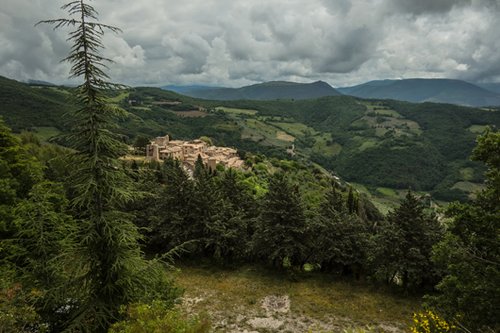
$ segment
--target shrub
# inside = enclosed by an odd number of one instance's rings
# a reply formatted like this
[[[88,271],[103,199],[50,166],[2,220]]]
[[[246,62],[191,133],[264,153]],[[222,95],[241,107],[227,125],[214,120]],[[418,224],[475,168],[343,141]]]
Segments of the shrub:
[[[414,323],[410,330],[411,333],[441,333],[458,332],[457,328],[453,325],[448,322],[431,311],[424,311],[426,312],[416,313],[413,316],[413,321]]]

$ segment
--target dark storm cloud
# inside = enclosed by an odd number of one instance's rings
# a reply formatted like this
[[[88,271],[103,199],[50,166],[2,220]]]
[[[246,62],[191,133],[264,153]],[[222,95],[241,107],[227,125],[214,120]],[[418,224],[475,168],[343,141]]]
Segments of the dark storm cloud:
[[[293,80],[297,81],[326,80],[335,85],[343,85],[381,78],[414,77],[448,77],[482,81],[500,80],[500,9],[497,0],[309,0],[192,0],[181,2],[158,0],[97,0],[92,3],[100,12],[101,21],[121,27],[124,33],[117,35],[108,35],[103,39],[106,46],[105,55],[116,62],[110,66],[110,73],[114,80],[130,84],[205,83],[236,86],[266,80]],[[58,82],[66,81],[68,65],[58,62],[67,55],[66,31],[53,32],[48,26],[32,27],[37,20],[58,17],[65,14],[58,9],[65,1],[3,0],[0,9],[0,74],[22,80],[30,78]]]
[[[454,7],[466,6],[472,4],[472,0],[391,0],[388,6],[392,7],[395,12],[404,12],[418,15],[426,13],[443,13],[448,12]]]

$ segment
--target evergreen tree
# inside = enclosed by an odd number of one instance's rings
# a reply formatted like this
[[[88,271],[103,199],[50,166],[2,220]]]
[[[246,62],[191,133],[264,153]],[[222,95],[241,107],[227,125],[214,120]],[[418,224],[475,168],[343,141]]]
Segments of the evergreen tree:
[[[349,214],[340,193],[338,192],[336,183],[333,180],[325,196],[320,208],[320,214],[316,216],[309,231],[312,242],[310,246],[312,253],[310,260],[321,265],[322,271],[329,271],[336,270],[342,273],[352,273],[358,275],[362,266],[365,262],[365,256],[368,236],[366,224],[355,214]]]
[[[199,179],[207,173],[208,173],[208,171],[205,165],[201,156],[199,155],[198,155],[194,166],[193,175],[195,179]]]
[[[210,227],[211,233],[216,240],[214,243],[216,249],[215,253],[215,257],[226,263],[245,258],[248,254],[248,248],[249,238],[251,234],[250,226],[253,222],[258,210],[255,201],[244,186],[239,182],[236,171],[232,169],[227,169],[219,176],[217,185],[220,190],[219,208],[216,215],[213,225]]]
[[[67,139],[75,152],[72,156],[72,164],[74,168],[71,179],[72,206],[79,221],[79,237],[82,261],[81,268],[82,272],[74,282],[80,286],[82,293],[77,306],[73,307],[69,327],[96,332],[105,332],[113,321],[117,319],[120,306],[146,296],[146,292],[154,291],[157,284],[164,280],[162,269],[144,260],[138,244],[139,233],[127,214],[123,213],[123,206],[134,199],[133,184],[124,172],[118,158],[127,152],[126,146],[112,130],[118,111],[108,106],[106,102],[106,91],[117,86],[106,81],[108,77],[104,71],[106,59],[99,54],[102,47],[101,38],[105,31],[119,32],[118,28],[99,23],[96,10],[82,0],[70,2],[62,7],[72,18],[49,20],[40,22],[52,24],[55,28],[74,27],[69,36],[69,40],[73,43],[71,52],[65,60],[71,64],[71,76],[82,77],[84,82],[75,89],[78,109],[72,116],[74,120],[71,132]]]
[[[62,185],[48,182],[42,182],[35,185],[30,193],[29,199],[20,202],[15,209],[16,217],[14,221],[17,231],[14,237],[14,251],[12,257],[16,265],[20,280],[25,286],[39,291],[39,296],[32,299],[37,311],[49,326],[51,331],[60,331],[64,323],[64,314],[59,310],[67,305],[67,297],[74,297],[78,294],[69,282],[66,272],[70,272],[75,252],[75,233],[76,225],[67,211],[68,204]]]
[[[27,197],[32,187],[42,179],[42,168],[41,164],[37,162],[35,158],[29,154],[19,139],[12,135],[10,128],[6,126],[0,117],[0,239],[5,238],[10,238],[15,230],[12,224],[14,216],[12,209],[22,199]]]
[[[263,199],[261,215],[254,236],[253,245],[254,251],[260,258],[265,258],[275,267],[282,268],[286,261],[293,266],[300,266],[304,263],[304,259],[306,251],[306,242],[304,238],[306,230],[306,219],[299,190],[297,186],[291,184],[286,176],[281,173],[276,173],[270,178],[268,191]]]
[[[500,131],[493,132],[489,131],[479,138],[477,146],[473,152],[473,159],[484,162],[488,166],[486,188],[471,203],[463,204],[455,203],[448,208],[447,215],[452,218],[445,237],[434,249],[434,261],[446,270],[444,276],[437,286],[439,294],[430,298],[431,304],[435,306],[439,312],[443,312],[447,317],[474,332],[500,332],[500,253]]]
[[[421,201],[409,190],[399,208],[389,213],[386,222],[381,225],[376,238],[377,243],[376,256],[376,274],[389,283],[399,281],[405,290],[416,290],[422,287],[432,287],[439,276],[435,266],[431,261],[431,255],[432,247],[441,239],[443,232],[442,227],[435,217],[426,213]]]
[[[201,237],[197,229],[198,218],[197,209],[194,205],[195,192],[194,181],[189,178],[180,165],[178,161],[171,159],[166,159],[162,168],[162,172],[165,185],[161,187],[158,194],[149,201],[149,206],[155,207],[148,211],[146,218],[150,220],[150,224],[152,231],[149,237],[149,241],[158,251],[165,252],[186,242]],[[157,183],[152,185],[158,187]]]

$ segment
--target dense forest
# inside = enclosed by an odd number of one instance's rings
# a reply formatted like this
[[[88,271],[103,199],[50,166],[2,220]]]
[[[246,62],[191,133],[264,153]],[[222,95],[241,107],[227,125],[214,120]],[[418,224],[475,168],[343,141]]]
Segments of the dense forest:
[[[267,146],[268,151],[244,153],[245,170],[208,169],[199,158],[191,174],[177,161],[144,162],[123,158],[129,150],[127,141],[162,130],[160,124],[169,124],[174,136],[192,135],[196,129],[220,142],[243,142],[242,138],[221,130],[220,125],[236,120],[219,108],[221,102],[206,102],[207,116],[189,122],[168,110],[135,108],[134,112],[151,113],[149,118],[123,113],[113,102],[122,92],[104,74],[101,38],[104,31],[119,29],[95,22],[97,11],[81,0],[62,7],[79,18],[50,20],[43,23],[73,27],[69,40],[74,43],[70,56],[71,74],[82,78],[82,84],[74,89],[56,89],[54,94],[68,93],[65,104],[27,88],[21,91],[34,98],[9,116],[15,130],[26,129],[19,116],[38,102],[70,115],[66,124],[54,113],[50,124],[65,134],[47,143],[28,130],[16,134],[0,119],[0,332],[209,332],[211,324],[200,317],[189,317],[174,307],[183,293],[171,278],[170,269],[180,262],[209,262],[212,266],[233,267],[248,264],[283,272],[292,282],[310,270],[329,277],[388,287],[395,292],[425,298],[422,312],[415,315],[412,332],[495,332],[499,330],[500,288],[500,248],[498,244],[500,217],[500,132],[487,128],[477,139],[471,158],[485,170],[483,190],[467,203],[454,202],[439,216],[411,189],[397,208],[384,217],[367,197],[308,159],[291,159]],[[450,139],[439,134],[452,131],[455,141],[469,146],[469,135],[446,122],[452,116],[466,127],[494,122],[496,116],[480,117],[477,110],[461,108],[451,114],[438,105],[417,105],[388,101],[373,110],[351,97],[334,97],[305,102],[232,102],[226,106],[256,110],[261,116],[299,119],[315,130],[335,130],[330,137],[348,147],[347,132],[372,130],[365,125],[379,112],[396,113],[414,121],[430,112],[431,118],[419,119],[420,129],[435,145],[423,149],[415,135],[387,135],[387,140],[397,142],[397,148],[377,144],[381,157],[394,164],[404,157],[417,169],[429,164],[424,174],[401,167],[400,172],[414,172],[414,184],[393,179],[399,185],[433,186],[444,173],[436,166],[465,157],[467,151],[450,149]],[[375,165],[383,173],[384,167],[373,152],[356,163]],[[46,110],[30,113],[35,126]],[[340,171],[342,159],[361,158],[357,155],[337,156]],[[209,122],[215,122],[209,133],[200,131]],[[405,152],[390,158],[390,152],[395,149]],[[132,123],[142,128],[131,133]],[[405,122],[410,132],[412,123]]]

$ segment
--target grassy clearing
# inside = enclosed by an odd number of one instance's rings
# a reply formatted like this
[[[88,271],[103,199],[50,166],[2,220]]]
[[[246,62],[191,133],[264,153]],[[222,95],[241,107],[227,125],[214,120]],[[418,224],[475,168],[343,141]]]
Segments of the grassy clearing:
[[[303,137],[307,134],[305,133],[311,133],[309,134],[314,135],[318,134],[318,132],[312,128],[304,124],[295,122],[274,122],[271,124],[294,136],[299,138]]]
[[[469,194],[469,198],[473,199],[474,198],[476,197],[477,193],[485,188],[486,187],[482,184],[475,183],[467,181],[462,181],[455,183],[452,187],[452,189],[458,189],[463,191]]]
[[[395,198],[400,198],[400,196],[394,189],[383,187],[379,187],[375,190],[377,190],[377,192],[384,196]]]
[[[312,152],[322,154],[329,157],[331,157],[337,155],[342,151],[342,147],[341,145],[337,143],[329,144],[332,138],[331,139],[331,134],[327,133],[326,133],[319,135],[315,136],[315,143],[312,148]]]
[[[362,104],[367,108],[366,114],[367,113],[375,113],[376,115],[393,117],[398,118],[403,118],[403,116],[396,111],[391,109],[386,106],[381,106],[380,103],[373,103],[367,102]]]
[[[171,111],[174,113],[178,116],[183,117],[191,118],[195,118],[206,117],[208,114],[205,112],[200,111],[196,110],[193,110],[189,111]]]
[[[132,106],[131,109],[134,110],[147,111],[151,111],[151,108],[149,107],[144,107],[146,106],[141,107],[137,106]]]
[[[245,119],[243,123],[243,131],[241,135],[242,139],[248,139],[259,142],[264,145],[273,145],[277,146],[282,147],[288,146],[290,142],[290,137],[287,136],[286,140],[283,140],[283,138],[278,138],[278,132],[285,134],[277,128],[273,126],[257,120],[255,119]]]
[[[460,173],[461,179],[465,181],[469,181],[469,180],[473,179],[474,173],[474,169],[469,167],[468,168],[464,168],[460,169]]]
[[[267,271],[256,267],[245,267],[233,270],[193,267],[182,267],[176,278],[178,284],[186,289],[184,306],[189,312],[208,313],[215,323],[216,332],[233,331],[237,324],[240,330],[253,328],[248,324],[254,318],[268,317],[272,320],[282,321],[284,326],[294,323],[306,330],[295,330],[290,327],[276,330],[262,330],[258,332],[274,332],[279,331],[306,332],[308,328],[317,326],[329,328],[335,332],[354,327],[363,327],[367,325],[388,325],[396,329],[394,332],[402,332],[410,323],[412,313],[419,309],[419,299],[400,297],[363,283],[351,281],[337,280],[328,275],[309,274],[292,281],[285,275]],[[290,302],[289,310],[285,313],[274,313],[270,315],[262,305],[262,301],[268,296],[288,297]]]
[[[277,131],[276,133],[276,137],[277,139],[282,141],[293,142],[295,141],[295,137],[292,136],[283,131]]]
[[[403,190],[383,187],[379,187],[374,190],[370,191],[368,188],[361,184],[355,183],[351,183],[354,189],[355,189],[359,192],[366,194],[378,210],[385,215],[390,211],[393,210],[399,206],[401,202],[407,194],[407,190]],[[415,192],[416,194],[421,195],[426,194],[423,192]]]
[[[108,97],[107,100],[108,102],[113,104],[117,104],[123,100],[129,97],[129,92],[127,91],[122,91],[117,95],[113,97]]]
[[[243,114],[244,115],[255,115],[259,112],[257,110],[243,109],[232,108],[224,107],[216,107],[216,110],[220,110],[226,113],[234,114],[239,115]]]
[[[476,134],[480,134],[484,133],[487,127],[486,125],[472,125],[467,129],[471,132]]]
[[[61,131],[54,127],[36,127],[35,130],[35,135],[42,141],[48,141],[49,139],[58,135],[62,132]]]
[[[367,138],[358,148],[359,151],[363,151],[370,148],[377,146],[379,142],[373,139]]]

